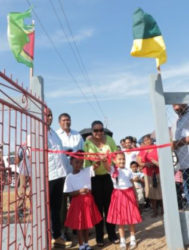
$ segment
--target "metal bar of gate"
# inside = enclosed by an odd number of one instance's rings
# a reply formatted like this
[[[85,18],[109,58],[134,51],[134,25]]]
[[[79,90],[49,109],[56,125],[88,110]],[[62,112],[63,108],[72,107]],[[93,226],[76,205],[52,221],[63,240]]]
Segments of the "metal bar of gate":
[[[20,91],[26,98],[30,98],[31,105],[30,113],[15,102],[10,102],[6,99],[0,98],[0,145],[3,145],[3,159],[0,155],[0,249],[51,249],[50,224],[48,178],[48,145],[47,136],[46,111],[47,107],[44,102],[24,89],[0,71],[0,76],[7,83],[2,87],[6,88],[6,84],[10,84],[16,89]],[[14,188],[12,186],[13,182],[13,178],[17,179],[17,170],[19,167],[19,178],[16,180],[21,182],[19,188],[16,181]],[[7,174],[5,186],[1,180],[5,172]],[[9,92],[1,91],[1,95],[9,96]],[[12,152],[15,160],[11,165],[11,156]],[[5,168],[2,168],[1,160],[7,164]],[[44,148],[43,152],[34,150]],[[9,91],[14,91],[14,88],[9,88]],[[20,162],[16,163],[18,157]],[[27,172],[29,168],[31,173]],[[13,172],[13,165],[14,167],[14,175]]]

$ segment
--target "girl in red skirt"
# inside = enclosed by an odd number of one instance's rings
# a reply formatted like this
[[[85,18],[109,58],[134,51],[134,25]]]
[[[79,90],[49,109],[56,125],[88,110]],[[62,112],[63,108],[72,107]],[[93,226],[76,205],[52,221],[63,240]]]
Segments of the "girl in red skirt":
[[[135,232],[135,228],[134,224],[138,224],[142,221],[137,202],[133,186],[133,177],[132,173],[130,169],[125,168],[125,157],[124,153],[118,153],[114,161],[115,165],[107,167],[107,168],[111,175],[114,187],[114,189],[111,197],[111,201],[107,217],[107,222],[110,223],[115,224],[119,226],[120,244],[120,249],[126,249],[126,245],[124,229],[124,225],[129,225],[130,233],[130,249],[134,249],[136,246]]]
[[[69,174],[66,178],[64,188],[64,192],[69,194],[72,197],[70,206],[66,217],[65,226],[75,230],[77,230],[78,239],[79,243],[79,250],[91,250],[91,248],[88,244],[88,229],[94,227],[94,225],[98,224],[102,219],[91,193],[91,178],[94,174],[93,166],[83,169],[83,159],[78,159],[71,157],[70,161],[73,168],[73,172]]]

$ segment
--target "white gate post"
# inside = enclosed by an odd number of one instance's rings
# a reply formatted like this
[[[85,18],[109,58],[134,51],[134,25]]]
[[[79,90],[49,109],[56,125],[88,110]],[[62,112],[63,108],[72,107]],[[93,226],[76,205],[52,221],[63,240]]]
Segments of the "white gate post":
[[[164,148],[158,149],[159,162],[161,183],[163,199],[164,211],[164,222],[165,228],[166,238],[168,249],[173,250],[183,250],[184,248],[182,233],[177,201],[173,167],[172,156],[170,147],[166,147]],[[165,144],[170,142],[170,138],[168,130],[167,119],[166,115],[165,102],[161,78],[160,74],[156,75],[152,75],[150,85],[150,93],[152,105],[153,112],[155,121],[155,125],[156,137],[157,145]]]
[[[33,231],[33,249],[49,249],[48,242],[49,242],[48,238],[47,227],[47,215],[46,196],[45,177],[46,177],[45,172],[45,165],[42,166],[40,162],[41,161],[45,162],[45,154],[42,152],[37,152],[35,161],[40,165],[36,166],[38,178],[37,179],[35,173],[36,172],[32,171],[32,187],[33,191],[36,195],[32,195],[33,210],[33,223],[38,225]],[[44,102],[44,92],[43,77],[38,77],[32,76],[30,83],[30,90],[32,90],[32,94],[39,98],[40,100]],[[42,120],[44,120],[44,108],[41,104],[37,103],[33,100],[32,103],[30,100],[30,112],[36,112],[35,116],[39,117]],[[32,140],[33,140],[32,145],[37,145],[41,148],[44,148],[44,129],[43,124],[40,124],[40,127],[36,128],[32,124],[33,130],[34,128],[36,133],[39,128],[41,135],[43,132],[43,138],[35,138],[35,143],[33,137]],[[41,205],[41,219],[37,214],[36,207]],[[33,162],[35,152],[32,152],[32,160]],[[41,239],[40,242],[36,235],[40,235]],[[40,191],[39,186],[42,186]],[[40,218],[42,221],[41,223]]]

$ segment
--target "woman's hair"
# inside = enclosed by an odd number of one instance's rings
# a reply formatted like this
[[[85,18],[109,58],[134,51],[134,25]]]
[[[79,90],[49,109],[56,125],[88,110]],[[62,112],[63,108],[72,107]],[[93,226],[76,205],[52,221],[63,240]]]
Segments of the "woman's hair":
[[[128,140],[130,140],[131,143],[133,143],[133,137],[131,136],[127,136],[126,138],[125,136],[125,141]]]
[[[142,141],[143,143],[145,138],[152,139],[151,136],[151,134],[147,134],[142,137]]]
[[[120,142],[120,143],[125,142],[125,139],[121,139]]]
[[[96,120],[92,122],[91,127],[92,129],[95,125],[99,124],[103,126],[103,124],[100,120]]]
[[[84,153],[84,151],[83,150],[79,150],[75,152],[75,155],[78,156],[83,156],[83,155],[79,153]],[[74,159],[76,159],[76,157],[72,156],[70,158],[70,162]],[[78,153],[80,154],[77,154]]]

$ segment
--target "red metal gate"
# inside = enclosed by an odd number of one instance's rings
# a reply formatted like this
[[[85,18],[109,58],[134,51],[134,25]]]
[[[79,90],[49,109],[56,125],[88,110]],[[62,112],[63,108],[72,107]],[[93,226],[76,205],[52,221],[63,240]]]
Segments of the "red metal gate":
[[[50,249],[50,227],[49,208],[48,185],[48,168],[47,135],[46,117],[44,117],[46,106],[42,100],[35,96],[3,73],[0,72],[0,249]],[[37,149],[45,149],[42,151]]]

